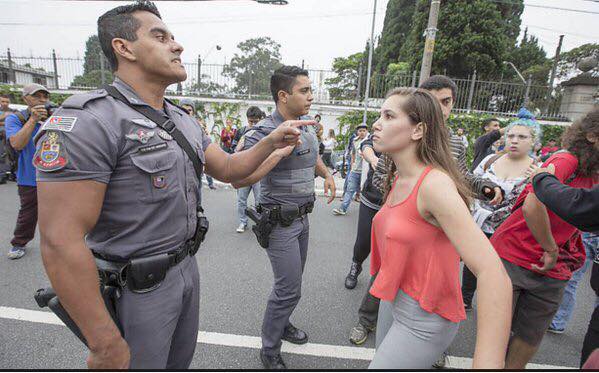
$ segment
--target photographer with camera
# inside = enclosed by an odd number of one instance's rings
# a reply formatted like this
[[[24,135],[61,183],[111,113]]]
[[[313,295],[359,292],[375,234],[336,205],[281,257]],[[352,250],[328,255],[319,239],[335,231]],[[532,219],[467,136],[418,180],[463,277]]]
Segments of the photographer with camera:
[[[18,153],[17,181],[20,207],[13,238],[11,242],[12,247],[8,254],[9,259],[18,259],[24,256],[26,244],[33,239],[37,222],[37,205],[36,172],[32,163],[35,152],[35,146],[33,139],[43,122],[48,118],[50,109],[49,92],[44,86],[37,84],[28,84],[23,89],[23,99],[26,103],[28,108],[8,116],[5,121],[6,134],[9,144]]]

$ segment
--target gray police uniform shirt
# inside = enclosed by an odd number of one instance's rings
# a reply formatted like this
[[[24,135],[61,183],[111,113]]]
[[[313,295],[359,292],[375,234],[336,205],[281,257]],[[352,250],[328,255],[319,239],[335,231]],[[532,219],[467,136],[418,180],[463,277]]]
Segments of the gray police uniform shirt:
[[[33,163],[37,169],[37,182],[92,180],[107,184],[103,205],[97,224],[86,237],[87,244],[92,251],[115,259],[147,256],[171,251],[193,237],[196,225],[196,206],[199,202],[201,183],[197,178],[192,163],[179,145],[153,122],[124,103],[109,96],[104,89],[72,96],[44,123],[36,139],[37,148]],[[179,107],[165,102],[163,114],[169,116],[197,152],[201,161],[205,163],[204,152],[210,143],[209,137],[205,135],[198,123]],[[131,87],[117,77],[113,84],[134,106],[147,106]]]
[[[300,206],[315,200],[314,189],[315,167],[318,155],[318,142],[315,129],[311,126],[300,127],[302,144],[296,147],[290,155],[279,162],[260,182],[260,204],[268,205],[285,204],[296,204]],[[245,135],[244,150],[249,149],[263,138],[267,136],[281,124],[285,121],[280,113],[276,109],[272,114],[254,126]],[[306,116],[299,119],[311,119]]]

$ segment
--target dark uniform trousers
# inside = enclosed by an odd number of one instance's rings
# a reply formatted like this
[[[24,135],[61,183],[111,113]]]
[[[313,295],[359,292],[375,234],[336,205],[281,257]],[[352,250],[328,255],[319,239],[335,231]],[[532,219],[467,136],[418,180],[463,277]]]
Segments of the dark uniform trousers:
[[[290,316],[299,302],[301,295],[301,288],[302,276],[307,256],[309,236],[309,223],[308,216],[297,219],[288,227],[275,226],[270,235],[269,246],[266,251],[270,260],[274,276],[274,286],[268,300],[262,327],[262,350],[269,355],[280,353],[282,343],[281,338],[285,328],[288,324]]]
[[[188,257],[179,264],[168,271],[165,279],[159,288],[144,294],[133,293],[126,286],[117,303],[117,311],[124,333],[124,337],[129,346],[131,354],[130,369],[155,369],[160,367],[179,370],[189,368],[192,360],[197,341],[199,322],[198,310],[199,306],[199,294],[200,284],[198,267],[195,257]]]
[[[20,201],[20,206],[13,238],[11,241],[11,245],[18,247],[25,247],[34,237],[37,221],[38,212],[37,193],[37,188],[34,186],[28,186],[18,185],[18,193]]]

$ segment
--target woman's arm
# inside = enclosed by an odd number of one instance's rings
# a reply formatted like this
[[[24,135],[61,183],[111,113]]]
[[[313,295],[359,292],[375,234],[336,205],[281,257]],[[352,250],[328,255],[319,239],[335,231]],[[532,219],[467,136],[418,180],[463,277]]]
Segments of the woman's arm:
[[[418,209],[423,217],[432,216],[448,237],[467,266],[476,275],[478,282],[478,300],[477,337],[473,365],[473,369],[502,369],[504,365],[510,330],[512,307],[512,291],[511,282],[505,270],[501,261],[489,241],[472,219],[467,207],[459,195],[452,179],[442,171],[432,170],[422,184],[418,197]]]

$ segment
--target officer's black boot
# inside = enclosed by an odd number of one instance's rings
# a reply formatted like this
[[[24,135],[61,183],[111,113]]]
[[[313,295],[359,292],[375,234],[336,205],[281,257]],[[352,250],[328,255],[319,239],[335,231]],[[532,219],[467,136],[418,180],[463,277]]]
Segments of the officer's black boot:
[[[303,344],[307,343],[308,339],[308,334],[303,331],[295,327],[290,323],[289,323],[285,329],[283,334],[282,339],[294,344]]]
[[[269,370],[283,370],[287,368],[280,354],[272,355],[267,355],[261,349],[260,354],[260,358],[263,365],[264,369]]]
[[[345,280],[345,287],[348,289],[354,289],[356,286],[358,277],[362,270],[362,265],[357,263],[353,261],[349,272]]]

